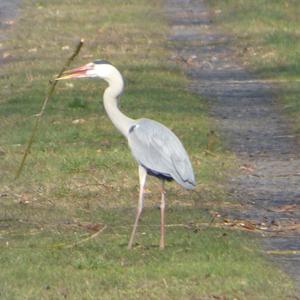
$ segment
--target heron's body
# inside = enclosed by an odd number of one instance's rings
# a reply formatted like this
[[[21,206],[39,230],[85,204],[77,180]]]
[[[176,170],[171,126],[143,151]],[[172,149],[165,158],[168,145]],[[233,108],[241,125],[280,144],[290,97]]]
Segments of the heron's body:
[[[147,174],[158,177],[162,180],[161,215],[161,236],[160,247],[164,249],[164,215],[165,201],[164,180],[174,180],[185,188],[190,189],[195,186],[195,180],[193,170],[188,156],[182,144],[175,134],[169,129],[160,123],[146,118],[135,120],[128,117],[121,112],[118,107],[118,101],[119,97],[123,91],[124,84],[123,79],[119,71],[107,61],[98,60],[93,63],[88,64],[82,67],[66,72],[60,79],[91,77],[98,77],[107,81],[109,85],[104,92],[103,99],[105,109],[112,122],[119,131],[126,137],[133,156],[139,165],[140,191],[139,201],[135,223],[129,243],[128,247],[131,248],[133,241],[139,218],[143,208],[144,196],[144,188]]]
[[[149,119],[139,119],[130,129],[128,137],[128,142],[134,158],[136,159],[138,163],[146,169],[148,174],[167,180],[173,179],[182,186],[189,189],[194,187],[195,181],[191,164],[187,154],[182,144],[175,134],[169,129],[160,123]]]

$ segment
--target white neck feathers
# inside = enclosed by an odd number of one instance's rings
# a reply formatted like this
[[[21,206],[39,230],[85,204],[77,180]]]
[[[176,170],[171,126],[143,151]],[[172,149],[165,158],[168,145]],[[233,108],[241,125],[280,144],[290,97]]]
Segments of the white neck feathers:
[[[106,89],[103,96],[104,106],[107,113],[112,122],[117,129],[126,137],[128,137],[130,127],[136,122],[134,120],[126,116],[119,110],[118,105],[118,97],[122,94],[124,86],[124,82],[122,76],[118,70],[114,68],[109,77],[105,79],[109,85]]]

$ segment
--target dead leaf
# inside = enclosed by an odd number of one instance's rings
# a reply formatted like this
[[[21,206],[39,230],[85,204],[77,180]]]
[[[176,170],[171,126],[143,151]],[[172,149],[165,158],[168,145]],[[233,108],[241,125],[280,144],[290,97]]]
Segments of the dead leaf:
[[[11,53],[7,52],[4,52],[2,56],[4,60],[5,59],[10,58],[12,57]]]
[[[73,124],[82,124],[86,122],[86,120],[84,119],[75,119],[77,120],[73,120],[72,123]]]
[[[24,192],[24,193],[21,194],[19,199],[19,203],[21,204],[25,204],[26,205],[30,203],[30,196],[29,194]]]
[[[67,288],[63,287],[59,289],[60,294],[66,299],[68,296],[69,290]]]
[[[15,24],[15,20],[8,20],[4,22],[6,25],[11,25]]]
[[[0,156],[4,156],[6,153],[6,151],[0,147]]]
[[[68,88],[73,88],[74,86],[74,84],[72,83],[65,83],[65,86]]]
[[[105,146],[109,146],[110,145],[110,141],[108,140],[101,140],[100,143],[100,145]]]
[[[219,212],[215,211],[210,211],[210,215],[211,215],[213,219],[218,218],[222,217],[221,216],[221,214]],[[226,220],[225,218],[224,221]]]
[[[250,164],[246,164],[248,163],[244,164],[241,166],[240,165],[240,169],[251,173],[252,172],[255,170],[255,166]]]
[[[277,207],[275,207],[271,209],[272,211],[281,212],[294,211],[298,208],[296,204],[286,204],[288,205],[284,205]]]
[[[94,231],[96,232],[100,230],[100,228],[104,225],[97,223],[80,223],[79,226],[84,228],[90,231]]]
[[[237,227],[241,227],[247,230],[255,230],[257,229],[257,225],[254,223],[248,220],[237,220],[223,219],[223,224],[227,226]]]
[[[192,65],[194,61],[197,57],[196,55],[190,55],[186,61],[187,64]]]
[[[226,300],[229,299],[225,296],[220,295],[222,296],[215,295],[212,295],[212,298],[218,300]]]
[[[250,222],[251,221],[244,220],[240,222],[239,221],[238,225],[248,230],[254,230],[256,229],[256,225]]]
[[[300,223],[296,223],[296,224],[287,225],[283,227],[284,230],[289,231],[294,231],[298,230],[296,231],[300,230]]]

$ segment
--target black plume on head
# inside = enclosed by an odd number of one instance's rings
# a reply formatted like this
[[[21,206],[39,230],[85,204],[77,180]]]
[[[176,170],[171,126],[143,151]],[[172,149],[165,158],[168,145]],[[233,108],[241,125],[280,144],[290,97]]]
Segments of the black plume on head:
[[[98,59],[96,60],[92,63],[97,64],[107,64],[111,65],[111,63],[110,62],[105,60]]]

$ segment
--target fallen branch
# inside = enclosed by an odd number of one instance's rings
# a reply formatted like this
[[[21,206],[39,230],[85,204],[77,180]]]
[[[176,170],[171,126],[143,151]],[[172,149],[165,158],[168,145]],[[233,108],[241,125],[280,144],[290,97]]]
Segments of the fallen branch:
[[[53,94],[58,81],[56,80],[52,80],[51,82],[50,80],[50,85],[48,91],[46,95],[41,109],[39,113],[35,115],[36,117],[36,121],[34,126],[25,151],[20,165],[18,169],[15,178],[17,180],[21,173],[33,142],[37,131],[38,126],[40,122],[46,108],[47,104],[49,100]],[[64,65],[56,77],[56,78],[60,77],[67,68],[78,54],[79,53],[84,41],[85,40],[81,39],[78,44],[73,54],[69,57]]]
[[[292,250],[286,249],[280,250],[282,249],[273,249],[275,250],[271,250],[265,251],[266,254],[273,255],[299,255],[300,253],[300,249],[296,249]]]
[[[107,225],[104,225],[102,228],[95,233],[88,237],[81,240],[70,245],[67,245],[63,247],[63,248],[67,249],[75,247],[86,242],[95,238],[107,228]]]

